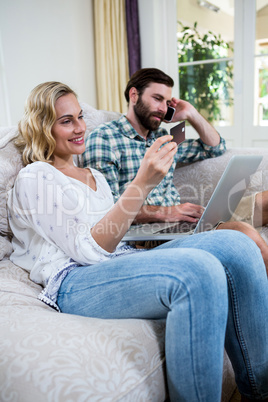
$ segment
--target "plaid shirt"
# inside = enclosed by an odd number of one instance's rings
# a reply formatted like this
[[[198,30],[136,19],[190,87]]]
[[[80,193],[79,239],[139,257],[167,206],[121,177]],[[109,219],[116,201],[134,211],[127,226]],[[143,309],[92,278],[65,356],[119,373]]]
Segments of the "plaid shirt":
[[[86,140],[86,150],[83,156],[84,167],[92,167],[102,172],[106,178],[111,188],[115,201],[116,201],[136,175],[146,151],[158,137],[168,134],[165,129],[160,128],[153,132],[150,132],[146,139],[140,136],[128,121],[124,115],[118,119],[101,125],[89,134]],[[205,144],[199,139],[195,140],[189,139],[180,144],[174,161],[168,173],[165,177],[149,194],[144,204],[152,205],[169,206],[180,204],[180,196],[173,182],[173,174],[177,162],[186,163],[213,157],[217,157],[224,153],[226,149],[224,140],[222,137],[219,145],[215,147],[209,146]]]

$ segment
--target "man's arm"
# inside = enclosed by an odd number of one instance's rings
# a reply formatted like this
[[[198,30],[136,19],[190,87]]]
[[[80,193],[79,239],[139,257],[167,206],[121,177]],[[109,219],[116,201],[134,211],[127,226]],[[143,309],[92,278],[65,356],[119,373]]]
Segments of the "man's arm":
[[[189,102],[180,99],[172,98],[170,105],[176,109],[172,122],[187,120],[193,127],[197,132],[203,142],[207,145],[214,147],[220,144],[220,137],[218,133],[215,129]]]
[[[144,205],[136,216],[135,223],[164,222],[175,222],[179,221],[196,222],[199,220],[204,210],[202,206],[190,203],[185,203],[166,207],[154,205]],[[191,104],[185,101],[172,98],[170,106],[174,107],[176,111],[172,121],[188,120],[197,132],[202,142],[209,147],[218,147],[220,144],[220,149],[214,151],[216,156],[217,153],[222,154],[225,149],[225,144],[216,130]],[[200,144],[187,143],[185,142],[185,147],[190,147],[190,151],[183,152],[182,158],[180,160],[184,157],[192,161],[202,159],[205,157],[214,156],[212,151],[208,149],[203,149]]]

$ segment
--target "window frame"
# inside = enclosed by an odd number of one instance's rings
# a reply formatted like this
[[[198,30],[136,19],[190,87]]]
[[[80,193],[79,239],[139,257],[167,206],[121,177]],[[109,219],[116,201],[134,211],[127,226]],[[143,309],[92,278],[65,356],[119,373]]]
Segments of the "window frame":
[[[254,126],[254,83],[255,65],[256,13],[256,0],[234,0],[235,11],[234,20],[234,102],[233,110],[234,116],[232,126],[215,127],[225,139],[228,147],[264,147],[268,146],[267,126]],[[173,96],[178,97],[179,92],[178,81],[177,38],[177,4],[176,0],[139,0],[140,35],[141,39],[142,61],[142,67],[154,67],[162,69],[174,79],[175,83],[173,91]],[[187,127],[186,138],[196,138],[196,133],[192,127]],[[172,125],[166,125],[168,129]]]

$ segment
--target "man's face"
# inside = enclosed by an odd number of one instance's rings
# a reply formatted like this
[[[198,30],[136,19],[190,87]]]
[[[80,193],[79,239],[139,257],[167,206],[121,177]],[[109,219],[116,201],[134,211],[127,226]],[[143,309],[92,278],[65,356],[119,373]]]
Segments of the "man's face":
[[[142,95],[139,95],[137,102],[133,107],[136,116],[139,121],[144,128],[150,131],[157,130],[163,120],[165,115],[167,111],[168,104],[170,103],[172,91],[172,88],[162,84],[155,83],[151,83],[144,91]]]

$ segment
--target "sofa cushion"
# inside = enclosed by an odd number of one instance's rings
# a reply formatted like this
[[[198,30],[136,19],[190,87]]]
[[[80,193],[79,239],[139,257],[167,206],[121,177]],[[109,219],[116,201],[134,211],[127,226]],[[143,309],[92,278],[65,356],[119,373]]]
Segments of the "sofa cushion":
[[[8,237],[0,235],[0,261],[3,260],[4,256],[5,257],[11,256],[10,255],[12,251],[12,246],[10,241]]]
[[[174,182],[181,196],[181,202],[189,202],[206,205],[210,198],[214,189],[216,186],[232,156],[241,154],[245,155],[248,154],[263,155],[265,150],[258,148],[230,148],[222,155],[215,158],[203,160],[189,164],[180,164],[178,169],[174,172]],[[250,182],[245,193],[245,196],[268,188],[267,163],[267,151],[266,153],[266,157],[264,157],[257,170],[251,177]]]
[[[152,400],[161,402],[165,400],[164,355],[165,322],[133,319],[125,320],[104,320],[59,313],[36,298],[42,288],[29,280],[29,273],[7,260],[0,262],[0,326],[1,330],[0,353],[0,401],[24,401],[101,401],[122,400],[130,402],[134,400]]]
[[[216,158],[199,161],[191,164],[186,165],[180,164],[178,169],[175,170],[174,177],[174,183],[180,193],[182,203],[189,202],[206,206],[212,194],[230,159],[233,155],[248,154],[263,155],[263,159],[254,175],[252,175],[248,186],[245,193],[246,196],[263,191],[268,189],[268,176],[267,172],[268,154],[268,150],[261,148],[229,148],[223,155]],[[264,240],[268,243],[268,226],[262,226],[257,229]]]
[[[98,110],[94,108],[86,103],[81,101],[82,102],[79,102],[83,112],[83,117],[86,123],[87,130],[86,131],[86,135],[96,128],[98,126],[103,123],[119,118],[121,114],[116,112],[106,111],[102,110]]]
[[[7,260],[0,262],[0,326],[1,330],[0,353],[0,400],[16,402],[28,400],[41,402],[54,401],[122,401],[126,402],[139,401],[163,402],[166,398],[164,345],[165,337],[165,322],[161,321],[131,319],[121,320],[104,320],[59,313],[36,298],[42,287],[30,281],[28,272]],[[231,364],[225,352],[223,375],[223,383],[222,402],[229,401],[235,386]]]
[[[0,255],[0,260],[11,253],[11,248],[9,244],[12,234],[8,223],[6,203],[7,201],[7,193],[12,187],[14,183],[16,177],[19,171],[22,167],[22,161],[21,154],[17,148],[12,141],[17,134],[17,130],[16,127],[12,127],[8,128],[0,128],[0,167],[1,165],[0,174],[0,227],[1,243],[0,243],[2,247]]]

